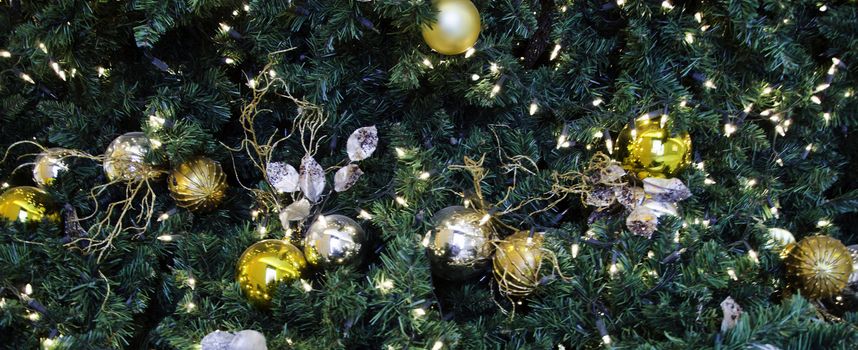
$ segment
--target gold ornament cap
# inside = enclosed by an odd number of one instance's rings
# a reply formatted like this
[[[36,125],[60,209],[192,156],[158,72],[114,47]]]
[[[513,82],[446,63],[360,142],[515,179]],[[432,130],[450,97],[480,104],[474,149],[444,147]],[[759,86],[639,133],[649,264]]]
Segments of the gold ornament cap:
[[[136,181],[140,181],[152,178],[157,178],[160,174],[154,166],[146,163],[144,158],[151,148],[150,140],[141,132],[129,132],[118,137],[111,142],[104,154],[103,168],[110,181],[123,181],[127,182]]]
[[[69,150],[62,148],[49,148],[38,155],[34,163],[33,172],[33,178],[35,183],[41,187],[46,187],[51,185],[61,172],[68,170],[68,166],[63,159],[69,152]]]
[[[359,224],[350,218],[342,215],[332,214],[318,217],[316,221],[311,225],[304,240],[304,254],[307,262],[313,265],[327,266],[340,265],[353,265],[361,262],[365,248],[366,234]]]
[[[463,53],[472,47],[476,42],[479,36],[481,23],[479,13],[475,5],[470,0],[434,0],[433,5],[438,12],[437,22],[423,25],[422,34],[425,41],[433,50],[445,55],[455,55]]]
[[[298,279],[306,268],[306,262],[300,250],[293,245],[282,240],[269,239],[257,242],[246,249],[239,259],[236,265],[236,279],[245,295],[253,304],[266,305],[271,301],[272,294],[278,283],[287,283]]]
[[[493,272],[500,291],[508,296],[522,297],[531,293],[539,284],[539,273],[543,255],[542,248],[544,237],[543,233],[537,232],[532,235],[530,231],[520,231],[503,240],[497,245],[493,259]]]
[[[177,165],[171,172],[168,181],[168,185],[171,195],[179,206],[195,211],[204,211],[213,209],[223,200],[227,187],[226,176],[218,162],[205,157],[198,157]]]
[[[8,189],[0,195],[0,216],[10,221],[16,221],[24,223],[34,223],[46,219],[53,222],[60,222],[59,212],[54,202],[46,192],[38,188],[29,186],[21,186]]]
[[[649,177],[673,177],[690,164],[692,147],[690,135],[685,131],[677,135],[671,135],[669,129],[665,127],[668,119],[666,114],[656,118],[648,114],[635,119],[635,127],[631,128],[627,125],[620,133],[615,146],[614,153],[625,169],[635,173],[640,180]]]
[[[812,299],[827,298],[838,294],[846,285],[852,271],[852,258],[849,251],[840,241],[829,236],[811,236],[803,239],[796,244],[790,246],[785,261],[787,272],[803,295]]]

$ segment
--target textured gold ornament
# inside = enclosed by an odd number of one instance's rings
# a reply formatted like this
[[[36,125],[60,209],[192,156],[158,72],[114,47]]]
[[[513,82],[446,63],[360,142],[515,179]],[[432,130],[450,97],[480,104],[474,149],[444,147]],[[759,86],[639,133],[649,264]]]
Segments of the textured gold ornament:
[[[535,233],[531,236],[530,231],[520,231],[503,240],[497,245],[493,259],[493,272],[501,292],[509,296],[522,297],[531,293],[539,284],[539,271],[541,266],[543,253],[542,248],[544,238],[542,233]]]
[[[236,279],[245,295],[251,302],[261,305],[267,305],[271,299],[271,295],[278,283],[287,283],[298,279],[307,266],[301,251],[290,243],[280,240],[269,239],[260,241],[247,248],[238,260],[236,267]]]
[[[438,211],[432,218],[434,228],[430,233],[427,249],[433,272],[439,277],[450,280],[462,280],[476,276],[487,266],[492,250],[491,238],[492,232],[488,223],[481,224],[484,214],[478,211],[458,206],[451,206]]]
[[[168,180],[168,186],[172,196],[179,206],[195,211],[212,209],[220,203],[224,197],[227,186],[226,177],[219,163],[206,157],[198,157],[180,164],[173,169]]]
[[[690,164],[691,156],[691,139],[689,134],[685,132],[675,136],[671,135],[669,131],[665,126],[666,118],[654,118],[646,115],[635,120],[635,128],[631,129],[627,125],[619,134],[614,153],[625,169],[635,173],[640,180],[649,177],[672,177]]]
[[[66,163],[62,158],[70,152],[68,150],[61,148],[50,148],[39,154],[34,162],[33,173],[34,182],[41,187],[46,187],[52,184],[61,172],[68,170],[68,167]]]
[[[802,294],[812,299],[826,298],[836,295],[846,286],[848,278],[852,272],[852,260],[849,250],[838,240],[828,236],[811,236],[803,239],[797,243],[789,246],[785,263],[788,273]]]
[[[310,227],[304,241],[304,254],[307,262],[313,265],[327,266],[338,265],[351,265],[360,263],[365,249],[366,234],[359,224],[350,218],[340,215],[320,216]]]
[[[422,34],[425,41],[430,47],[441,54],[454,55],[465,52],[475,44],[479,36],[481,23],[479,12],[472,2],[468,0],[437,0],[432,3],[438,13],[437,22],[422,26]]]
[[[18,221],[24,223],[38,222],[45,219],[55,222],[59,222],[60,218],[56,206],[48,194],[39,188],[28,186],[21,186],[8,189],[0,195],[0,216],[10,221]]]
[[[133,181],[141,181],[147,179],[158,177],[160,174],[154,166],[145,162],[144,158],[151,148],[150,140],[141,132],[129,132],[118,137],[112,141],[105,152],[103,166],[104,170],[110,181],[115,181],[119,180],[128,182]]]

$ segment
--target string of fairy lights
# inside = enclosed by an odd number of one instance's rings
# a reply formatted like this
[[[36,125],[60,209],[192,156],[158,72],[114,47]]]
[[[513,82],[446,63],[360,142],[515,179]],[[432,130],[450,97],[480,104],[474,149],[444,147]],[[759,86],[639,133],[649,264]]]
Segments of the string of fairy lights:
[[[808,100],[814,104],[823,105],[826,98],[826,92],[833,84],[837,72],[847,66],[839,58],[832,58],[832,63],[825,75],[825,81],[814,88]],[[783,116],[783,111],[776,110],[780,102],[775,102],[774,107],[762,110],[758,115],[768,119],[773,123],[777,135],[785,137],[793,121]],[[48,65],[60,80],[66,81],[77,76],[77,68],[66,69],[49,54],[49,49],[43,42],[37,42],[36,47],[46,55]],[[488,97],[494,98],[498,96],[507,77],[502,73],[503,67],[492,61],[489,65],[490,78],[495,80]],[[380,273],[374,287],[383,295],[395,289],[394,281]],[[556,142],[556,149],[571,147],[568,125],[563,124]],[[613,141],[608,130],[595,130],[592,135],[594,140],[604,139],[605,147],[609,153],[613,152]],[[611,339],[601,313],[597,319],[597,328],[604,344],[611,344]],[[619,264],[615,253],[608,267],[608,274],[613,277],[627,269]],[[739,131],[739,126],[729,118],[723,125],[723,135],[728,138]],[[31,75],[14,67],[11,72],[21,80],[33,86],[37,83]],[[220,32],[233,38],[241,36],[228,24],[222,21],[219,25]],[[702,34],[710,28],[700,11],[693,15]],[[55,337],[42,339],[42,348],[51,349],[58,345],[62,334]],[[528,115],[536,115],[541,110],[538,99],[532,99],[526,107]],[[28,283],[22,289],[19,298],[25,301],[31,300],[34,292],[32,285]],[[421,63],[429,69],[435,69],[436,65],[444,65],[449,62],[442,60],[434,63],[431,57],[424,57]],[[554,61],[560,57],[562,46],[558,41],[551,49],[549,60]],[[163,117],[153,114],[148,119],[150,126],[163,126],[166,121]],[[689,45],[697,43],[695,32],[682,33],[682,41]],[[833,111],[830,105],[820,115],[826,126],[831,122]],[[192,273],[188,273],[184,283],[191,291],[195,290],[197,282]],[[576,258],[581,254],[581,244],[577,241],[570,245],[571,258]],[[182,236],[175,234],[163,234],[156,238],[166,243],[175,241]],[[742,120],[753,111],[754,104],[747,104],[736,119]],[[197,308],[192,295],[183,307],[186,312],[194,312]],[[747,256],[753,262],[759,264],[759,257],[755,250],[747,246]],[[717,85],[713,79],[706,79],[701,83],[706,90],[717,89]],[[409,207],[408,200],[400,195],[395,195],[394,202],[404,208]],[[256,229],[261,237],[268,233],[267,221],[263,220]],[[692,225],[709,228],[710,220],[690,219]],[[734,267],[727,267],[726,276],[735,281],[740,279]],[[396,147],[395,152],[399,158],[405,158],[414,151]],[[426,316],[426,308],[418,307],[412,310],[413,317],[420,318]],[[110,68],[98,66],[96,72],[98,77],[109,77]],[[415,174],[418,179],[428,181],[432,175],[432,171],[422,171]],[[27,310],[25,317],[34,322],[41,318],[40,313]],[[660,5],[665,12],[676,9],[670,1],[664,0]],[[239,16],[242,10],[249,14],[251,7],[244,3],[241,8],[232,12],[232,16]],[[823,228],[833,225],[828,218],[818,219],[817,227]],[[760,98],[772,94],[775,88],[766,85],[761,91]],[[14,56],[12,52],[0,48],[0,59],[8,59]],[[360,208],[358,216],[367,220],[373,217],[368,211]],[[309,293],[313,290],[312,285],[301,279],[302,290]],[[473,58],[478,50],[472,47],[463,54],[465,58]],[[777,217],[778,213],[777,202],[771,200],[770,213]],[[595,107],[603,106],[604,100],[597,96],[590,103]],[[472,72],[468,78],[475,82],[487,77]],[[747,188],[754,187],[758,181],[754,179],[746,179],[743,185]],[[432,344],[432,350],[440,350],[445,345],[441,339]],[[228,65],[235,65],[238,61],[232,57],[224,57],[223,62]],[[588,229],[583,239],[595,239],[597,233]],[[158,221],[166,221],[171,215],[167,211],[159,217]],[[824,13],[829,8],[826,4],[820,3],[817,10]],[[813,150],[813,143],[807,143],[804,157]],[[247,86],[256,88],[256,79],[248,78]],[[847,89],[842,96],[848,98],[854,95],[853,89]],[[703,184],[712,185],[717,183],[707,175]],[[674,243],[680,243],[681,238],[679,229],[674,235]],[[6,298],[0,298],[0,310],[7,306]],[[694,164],[698,170],[704,171],[703,161]],[[686,107],[692,102],[682,99],[680,107]],[[775,162],[780,166],[785,165],[780,157],[776,156]],[[622,8],[625,4],[625,0],[616,0],[616,5]],[[252,217],[255,222],[258,218],[259,212],[254,210]],[[564,14],[569,8],[564,5],[558,9]],[[646,274],[653,276],[659,275],[654,269]],[[656,257],[651,250],[647,255],[651,260]],[[160,142],[152,140],[153,147],[157,148]],[[4,182],[1,187],[6,189],[10,185]],[[683,228],[688,228],[688,222],[683,222]],[[789,23],[790,19],[785,17],[783,23]],[[268,74],[277,75],[272,69]],[[591,149],[591,145],[587,143],[586,148]]]

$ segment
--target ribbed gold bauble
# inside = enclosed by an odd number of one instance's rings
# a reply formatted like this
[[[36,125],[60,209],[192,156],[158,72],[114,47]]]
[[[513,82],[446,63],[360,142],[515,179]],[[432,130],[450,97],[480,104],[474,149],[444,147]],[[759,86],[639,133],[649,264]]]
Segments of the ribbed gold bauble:
[[[433,5],[438,11],[437,21],[430,24],[423,25],[422,34],[425,41],[430,47],[441,54],[454,55],[465,52],[475,44],[479,36],[481,23],[479,12],[472,2],[468,0],[434,0]]]
[[[39,154],[34,162],[33,173],[34,182],[41,187],[46,187],[52,184],[61,172],[68,170],[68,167],[66,163],[62,158],[70,152],[66,149],[62,148],[50,148]]]
[[[219,163],[206,157],[198,157],[180,164],[173,169],[168,180],[168,186],[172,196],[179,206],[196,211],[210,210],[219,205],[224,197],[227,186],[226,177]]]
[[[271,239],[259,241],[247,248],[236,263],[236,279],[246,297],[253,303],[266,306],[271,300],[271,295],[278,283],[287,283],[298,279],[306,267],[306,262],[300,250],[286,241]]]
[[[689,165],[691,160],[691,137],[686,131],[672,136],[665,126],[667,118],[663,117],[651,117],[647,115],[636,119],[634,129],[627,126],[620,132],[615,147],[615,155],[625,169],[636,174],[639,179],[643,179],[647,177],[672,177]]]
[[[836,295],[846,286],[848,278],[852,272],[852,260],[849,250],[838,240],[828,236],[811,236],[803,239],[796,244],[789,246],[785,263],[789,277],[794,285],[800,290],[802,294],[812,299],[826,298]]]
[[[59,211],[53,201],[47,193],[39,188],[28,186],[21,186],[7,189],[0,196],[0,216],[9,221],[18,221],[24,223],[34,223],[46,219],[55,222],[60,222]]]
[[[439,211],[431,218],[434,228],[430,233],[427,249],[433,273],[439,277],[450,280],[463,280],[476,276],[487,266],[492,250],[491,240],[492,232],[488,224],[479,224],[484,214],[475,210],[457,206],[450,206]]]
[[[500,291],[508,296],[522,297],[531,293],[539,284],[539,272],[542,261],[542,247],[544,238],[542,233],[535,233],[531,236],[530,231],[520,231],[502,240],[497,246],[493,260],[493,272]]]
[[[151,148],[150,140],[141,132],[129,132],[118,137],[111,142],[104,154],[103,168],[110,181],[138,181],[158,177],[160,174],[154,166],[145,162],[144,158]]]
[[[345,216],[335,214],[331,215],[320,216],[310,227],[304,240],[304,254],[308,264],[324,266],[359,264],[362,260],[366,237],[364,231],[357,222]]]

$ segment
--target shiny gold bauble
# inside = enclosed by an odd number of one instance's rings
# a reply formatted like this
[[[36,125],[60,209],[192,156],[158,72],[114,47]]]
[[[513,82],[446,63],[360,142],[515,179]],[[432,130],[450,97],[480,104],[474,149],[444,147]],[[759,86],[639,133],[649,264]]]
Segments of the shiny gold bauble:
[[[68,166],[63,159],[69,152],[68,150],[61,148],[50,148],[39,154],[34,162],[33,173],[34,182],[41,187],[46,187],[52,184],[61,172],[68,170]]]
[[[287,283],[299,279],[306,266],[306,262],[300,250],[291,244],[282,240],[269,239],[257,242],[246,249],[239,259],[236,265],[236,279],[246,297],[255,304],[266,305],[270,302],[273,291],[277,288],[277,283]]]
[[[434,228],[430,233],[427,248],[433,273],[439,277],[450,280],[464,280],[478,275],[487,265],[492,252],[492,245],[490,241],[492,237],[492,232],[488,224],[480,224],[484,214],[475,210],[457,206],[450,206],[439,211],[431,218]]]
[[[520,231],[503,240],[497,245],[493,259],[493,272],[500,291],[504,294],[515,297],[522,297],[531,293],[539,284],[539,272],[542,261],[542,246],[544,238],[542,233],[535,233],[531,236],[530,231]]]
[[[849,250],[838,240],[828,236],[810,236],[787,248],[788,252],[785,261],[787,272],[796,287],[800,290],[802,294],[812,299],[826,298],[836,295],[846,286],[848,278],[852,272],[852,260]]]
[[[8,189],[0,195],[0,216],[5,219],[11,221],[18,221],[24,223],[32,223],[47,219],[58,223],[60,219],[58,208],[48,194],[44,191],[38,188],[29,186],[21,186]]]
[[[345,216],[339,215],[320,216],[310,227],[304,240],[304,255],[309,264],[322,266],[343,265],[352,265],[361,263],[366,243],[366,236],[364,231],[357,222]]]
[[[111,142],[104,154],[103,168],[110,181],[141,181],[159,176],[159,173],[154,166],[145,162],[144,158],[151,148],[150,140],[141,132],[129,132],[118,137]]]
[[[433,5],[438,12],[437,21],[430,24],[423,25],[422,34],[425,41],[430,47],[441,54],[454,55],[465,52],[475,44],[479,36],[481,23],[479,12],[472,2],[468,0],[434,0]]]
[[[210,210],[218,205],[224,197],[227,186],[226,176],[218,162],[205,157],[198,157],[180,164],[171,171],[168,181],[168,185],[171,195],[179,206],[196,211]]]
[[[625,169],[636,174],[639,179],[650,177],[672,177],[689,165],[691,160],[691,139],[689,134],[685,132],[673,136],[665,126],[666,117],[656,117],[644,116],[635,120],[635,129],[631,128],[627,125],[619,134],[615,148],[614,153]]]

